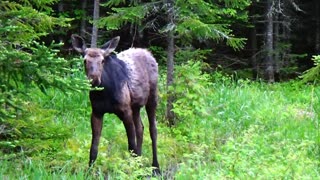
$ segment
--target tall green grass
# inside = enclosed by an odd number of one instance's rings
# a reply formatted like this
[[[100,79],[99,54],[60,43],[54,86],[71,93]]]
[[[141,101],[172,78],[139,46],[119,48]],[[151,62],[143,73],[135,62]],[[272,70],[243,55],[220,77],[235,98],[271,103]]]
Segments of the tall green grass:
[[[175,127],[170,128],[166,126],[163,118],[165,101],[164,92],[160,92],[161,98],[157,114],[158,120],[158,152],[162,175],[154,178],[163,179],[227,179],[231,178],[242,179],[317,179],[320,175],[320,153],[319,118],[320,106],[319,102],[320,88],[312,85],[298,85],[294,82],[269,84],[244,80],[235,81],[218,73],[204,79],[205,74],[199,73],[192,73],[181,78],[190,78],[199,83],[199,87],[195,88],[193,83],[179,85],[192,96],[177,96],[186,99],[175,105],[175,110],[182,113],[178,115],[179,120]],[[51,110],[55,112],[52,121],[57,124],[70,128],[72,134],[70,138],[64,140],[59,151],[41,151],[31,156],[21,153],[15,158],[8,158],[10,154],[0,154],[0,179],[102,179],[106,178],[115,179],[133,179],[150,177],[152,172],[151,163],[151,143],[148,130],[148,122],[144,110],[141,115],[145,126],[143,150],[143,157],[133,158],[127,151],[127,140],[123,124],[113,115],[106,115],[104,119],[103,132],[101,139],[98,158],[92,170],[87,168],[91,140],[90,115],[90,106],[88,98],[88,92],[72,92],[65,93],[49,89],[46,96],[36,89],[31,96],[30,106],[36,105],[45,110]],[[192,113],[183,116],[183,111],[189,111],[188,107],[193,108]],[[198,94],[196,98],[191,94]]]

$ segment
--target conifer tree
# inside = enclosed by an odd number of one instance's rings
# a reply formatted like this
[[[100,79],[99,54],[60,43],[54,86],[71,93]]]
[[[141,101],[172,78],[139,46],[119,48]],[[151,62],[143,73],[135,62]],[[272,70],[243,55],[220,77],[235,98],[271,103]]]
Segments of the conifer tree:
[[[40,39],[57,29],[67,27],[69,19],[56,17],[51,16],[52,11],[51,6],[58,1],[54,0],[25,0],[23,1],[0,1],[0,108],[0,124],[3,128],[7,128],[6,123],[8,119],[16,119],[19,111],[23,110],[23,102],[28,99],[28,94],[36,87],[40,88],[44,93],[48,87],[53,87],[63,90],[72,89],[77,90],[87,86],[83,80],[77,79],[65,78],[74,71],[69,67],[72,62],[58,56],[59,49],[60,45],[53,42],[48,44],[41,42]],[[0,137],[4,135],[0,133]]]
[[[167,35],[179,40],[175,42],[174,46],[182,47],[189,44],[195,39],[201,41],[209,40],[220,41],[225,41],[227,45],[237,50],[243,47],[245,42],[245,38],[238,38],[233,35],[230,27],[233,21],[237,20],[246,21],[247,17],[246,11],[244,9],[250,4],[250,0],[239,1],[233,0],[227,0],[219,1],[215,0],[207,1],[202,0],[198,1],[192,0],[183,0],[169,1],[167,0],[143,2],[139,1],[131,1],[124,7],[125,2],[120,0],[110,0],[105,5],[112,8],[113,12],[100,19],[100,25],[109,30],[113,30],[120,29],[124,24],[131,23],[140,25],[144,28],[150,28],[158,30],[159,35]],[[174,68],[170,67],[172,63],[167,63],[168,76],[167,85],[171,86],[173,79],[168,75],[173,75]],[[171,53],[176,52],[168,47],[168,62],[171,61],[170,57],[174,57]],[[172,102],[169,102],[171,98],[168,98],[168,107],[170,108]],[[174,124],[173,119],[169,120],[169,124]],[[165,24],[163,21],[164,19],[168,19]],[[168,109],[167,114],[169,114],[170,109]],[[173,118],[170,114],[169,118]]]

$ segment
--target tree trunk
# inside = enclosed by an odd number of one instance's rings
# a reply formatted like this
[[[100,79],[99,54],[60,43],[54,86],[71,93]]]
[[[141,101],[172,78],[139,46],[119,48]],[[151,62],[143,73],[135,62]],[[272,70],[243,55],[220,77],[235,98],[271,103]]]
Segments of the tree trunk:
[[[275,17],[275,21],[276,23],[274,25],[274,57],[275,75],[275,81],[280,81],[280,71],[282,64],[280,54],[280,49],[281,47],[279,45],[280,39],[279,35],[280,21],[279,16],[281,15],[277,12],[274,13],[276,13],[274,17]]]
[[[81,20],[80,30],[80,34],[83,38],[85,36],[86,32],[86,20],[87,4],[87,0],[82,0],[81,7],[81,8],[83,12]]]
[[[257,60],[257,45],[256,28],[254,24],[253,25],[252,29],[251,27],[250,30],[250,43],[251,55],[250,59],[252,66],[253,70],[252,73],[254,79],[257,79],[259,75],[259,66]]]
[[[315,6],[315,12],[314,16],[316,21],[316,32],[315,37],[316,35],[315,40],[315,51],[316,51],[315,53],[319,54],[320,52],[320,4],[319,0],[314,0]]]
[[[266,38],[265,42],[266,46],[266,52],[265,65],[265,69],[266,79],[267,79],[269,83],[271,83],[275,81],[274,76],[274,66],[273,51],[273,10],[273,0],[268,0],[267,5],[267,11],[266,18],[267,22],[266,29]]]
[[[167,41],[168,45],[167,54],[167,89],[168,97],[167,102],[166,117],[170,126],[176,125],[175,124],[175,116],[173,110],[172,112],[174,99],[173,93],[169,91],[169,87],[173,84],[174,78],[173,79],[174,67],[174,30],[170,30],[167,35]],[[173,23],[174,21],[174,12],[173,1],[171,0],[169,0],[167,1],[168,5],[168,23]]]
[[[93,48],[97,47],[98,30],[97,23],[99,22],[97,22],[99,18],[99,5],[100,0],[94,0],[94,6],[93,21],[92,36],[91,43],[91,47]]]
[[[257,79],[259,75],[259,66],[257,60],[257,33],[256,26],[255,9],[254,11],[255,7],[254,4],[252,4],[249,11],[251,17],[250,19],[252,27],[250,28],[249,29],[249,41],[251,58],[250,56],[250,62],[252,66],[252,77],[253,79]]]
[[[59,29],[60,33],[59,31],[59,37],[58,38],[60,43],[64,43],[64,39],[62,35],[63,35],[63,29],[61,26]],[[59,14],[64,12],[64,5],[63,1],[60,1],[58,5],[58,10]]]

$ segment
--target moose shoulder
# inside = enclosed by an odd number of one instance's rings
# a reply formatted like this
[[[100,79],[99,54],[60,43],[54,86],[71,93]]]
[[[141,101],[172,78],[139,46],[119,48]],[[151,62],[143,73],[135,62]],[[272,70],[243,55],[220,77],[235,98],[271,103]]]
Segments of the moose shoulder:
[[[133,48],[123,51],[116,55],[112,53],[118,45],[120,38],[116,37],[107,42],[100,48],[87,48],[84,39],[77,35],[72,35],[72,44],[75,50],[83,54],[85,67],[86,76],[90,81],[93,87],[103,87],[103,90],[94,90],[90,91],[90,98],[92,109],[91,119],[92,135],[92,142],[90,152],[89,166],[93,164],[97,157],[99,141],[101,134],[104,113],[114,113],[121,119],[125,127],[128,141],[128,149],[140,157],[143,139],[143,125],[140,116],[140,109],[145,106],[149,122],[150,135],[152,142],[153,160],[152,165],[156,168],[154,173],[160,173],[157,157],[157,132],[155,115],[157,104],[157,98],[158,66],[156,60],[148,50],[139,48]]]

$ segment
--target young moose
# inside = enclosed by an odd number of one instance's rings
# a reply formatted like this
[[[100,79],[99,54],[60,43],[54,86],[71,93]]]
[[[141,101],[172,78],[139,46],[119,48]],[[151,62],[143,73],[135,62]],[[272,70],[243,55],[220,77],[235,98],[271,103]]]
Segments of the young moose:
[[[92,109],[91,119],[92,135],[92,141],[90,153],[89,167],[93,164],[97,157],[99,141],[101,134],[104,113],[114,113],[121,119],[125,127],[128,141],[128,149],[140,157],[143,139],[143,125],[140,116],[140,110],[144,105],[148,116],[150,133],[152,142],[153,160],[152,166],[156,168],[154,173],[159,173],[159,166],[157,158],[157,132],[155,115],[157,103],[157,92],[158,70],[157,62],[150,52],[144,49],[136,48],[131,48],[116,55],[112,54],[118,44],[120,37],[116,37],[107,42],[100,48],[87,48],[84,39],[77,35],[72,35],[72,44],[75,50],[83,54],[86,74],[93,87],[103,87],[103,90],[94,90],[90,91],[90,98]]]

